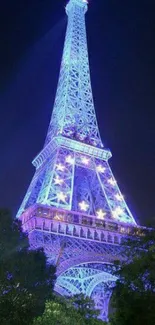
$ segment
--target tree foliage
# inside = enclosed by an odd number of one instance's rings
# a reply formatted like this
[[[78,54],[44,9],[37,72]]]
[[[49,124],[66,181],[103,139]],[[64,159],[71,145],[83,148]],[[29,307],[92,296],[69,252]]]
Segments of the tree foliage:
[[[145,230],[145,232],[140,233],[136,240],[131,240],[124,244],[130,249],[127,250],[128,262],[120,264],[120,268],[116,273],[118,277],[118,280],[115,287],[112,302],[115,311],[110,324],[113,325],[155,325],[155,257],[155,230]]]
[[[0,210],[0,315],[1,325],[5,324],[10,325],[18,325],[31,324],[33,318],[42,313],[44,309],[46,299],[51,299],[55,276],[55,268],[46,264],[46,257],[42,249],[34,251],[30,249],[27,236],[22,232],[21,223],[17,220],[13,220],[8,210]]]
[[[89,298],[81,294],[82,295],[76,295],[70,298],[61,298],[55,297],[55,299],[46,303],[45,311],[44,311],[43,315],[35,319],[33,325],[73,325],[73,324],[80,325],[104,325],[105,323],[100,320],[97,319],[98,314],[99,314],[97,310],[94,309],[94,302]]]

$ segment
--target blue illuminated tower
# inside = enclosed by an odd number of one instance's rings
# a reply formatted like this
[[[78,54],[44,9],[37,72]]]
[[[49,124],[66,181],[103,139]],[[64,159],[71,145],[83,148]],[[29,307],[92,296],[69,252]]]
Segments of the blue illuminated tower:
[[[70,0],[66,7],[66,12],[68,16],[68,23],[57,91],[52,115],[44,147],[33,161],[36,171],[18,213],[18,217],[22,220],[24,230],[28,231],[31,248],[44,247],[49,262],[57,265],[57,281],[54,289],[61,295],[70,295],[82,292],[95,299],[96,306],[101,310],[101,318],[106,320],[108,316],[108,305],[111,293],[105,289],[105,282],[112,282],[116,280],[111,271],[114,260],[124,258],[121,248],[121,241],[137,225],[126,204],[108,163],[111,154],[110,150],[105,149],[101,140],[96,118],[91,87],[87,47],[85,23],[85,14],[87,10],[87,0]]]

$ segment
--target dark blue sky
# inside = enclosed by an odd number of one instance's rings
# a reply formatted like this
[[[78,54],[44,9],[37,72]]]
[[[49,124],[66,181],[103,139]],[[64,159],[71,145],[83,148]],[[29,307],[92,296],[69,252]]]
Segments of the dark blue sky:
[[[113,154],[111,164],[114,174],[131,209],[142,224],[154,219],[155,213],[155,64],[155,25],[154,21],[155,13],[155,5],[154,0],[91,0],[86,20],[87,24],[88,42],[92,84],[95,104],[101,135],[105,146],[110,148]],[[1,73],[0,77],[1,93],[1,117],[0,140],[1,155],[0,160],[0,206],[10,207],[15,213],[23,197],[34,172],[31,161],[41,149],[43,145],[52,109],[56,89],[67,18],[64,10],[65,0],[18,0],[6,1],[1,6],[1,20],[2,24],[1,33]]]

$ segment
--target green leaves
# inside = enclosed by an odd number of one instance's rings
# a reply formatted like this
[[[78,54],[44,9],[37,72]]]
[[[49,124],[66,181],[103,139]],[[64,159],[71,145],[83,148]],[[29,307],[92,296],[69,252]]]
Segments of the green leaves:
[[[116,282],[116,286],[112,298],[112,304],[114,309],[114,313],[111,317],[111,325],[154,325],[155,323],[155,254],[155,231],[146,229],[137,239],[137,241],[129,241],[126,243],[128,252],[128,262],[120,264],[119,268],[117,270],[117,275],[120,279]]]
[[[104,325],[105,323],[100,320],[97,319],[98,312],[94,309],[94,303],[89,297],[85,297],[85,296],[81,294],[82,295],[76,295],[70,298],[65,298],[55,297],[55,299],[50,301],[46,302],[45,310],[42,316],[35,319],[33,325],[73,325],[73,324],[80,325]]]
[[[35,251],[30,250],[27,236],[22,231],[20,222],[12,219],[11,214],[6,210],[0,210],[0,315],[1,325],[5,324],[10,325],[18,325],[16,324],[25,325],[32,324],[33,318],[43,312],[46,300],[51,299],[55,278],[55,267],[46,264],[46,257],[42,249]]]

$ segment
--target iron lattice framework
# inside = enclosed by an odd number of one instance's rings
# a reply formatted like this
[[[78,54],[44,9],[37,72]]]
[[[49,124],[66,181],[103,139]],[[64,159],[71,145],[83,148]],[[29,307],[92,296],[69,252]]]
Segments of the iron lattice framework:
[[[108,305],[111,293],[105,290],[105,281],[113,283],[116,279],[111,274],[112,265],[115,259],[124,258],[121,243],[122,239],[131,232],[136,223],[120,191],[107,160],[111,157],[111,152],[103,147],[100,137],[96,118],[91,88],[85,25],[85,13],[87,9],[87,4],[85,0],[70,0],[66,7],[68,18],[68,23],[58,85],[55,102],[44,148],[33,161],[36,171],[17,216],[22,219],[23,229],[29,232],[29,239],[32,248],[44,247],[49,262],[57,265],[57,279],[55,290],[61,294],[71,295],[82,292],[94,298],[97,306],[101,311],[100,317],[106,321],[108,315]]]

